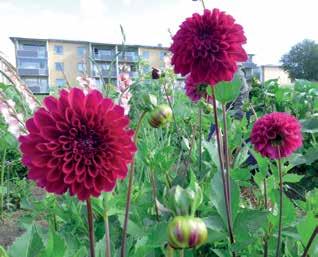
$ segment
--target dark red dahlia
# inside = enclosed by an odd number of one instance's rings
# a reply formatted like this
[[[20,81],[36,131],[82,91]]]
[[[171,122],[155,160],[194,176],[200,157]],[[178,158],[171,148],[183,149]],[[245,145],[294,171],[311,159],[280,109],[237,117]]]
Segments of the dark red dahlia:
[[[251,141],[254,146],[255,150],[260,153],[264,156],[273,159],[277,159],[289,156],[297,149],[302,146],[302,139],[301,126],[299,122],[295,117],[290,115],[286,113],[275,112],[263,116],[256,121],[253,127],[251,135]]]
[[[247,55],[242,46],[246,41],[242,26],[236,24],[233,17],[217,9],[211,11],[206,9],[202,15],[195,13],[192,17],[188,18],[181,24],[180,28],[173,38],[173,42],[170,48],[173,54],[172,61],[176,73],[180,73],[184,76],[190,73],[195,82],[200,82],[209,83],[213,85],[221,81],[231,81],[237,69],[237,62],[242,62],[247,60]]]
[[[93,90],[86,95],[79,89],[74,88],[69,91],[62,90],[59,99],[49,96],[44,99],[45,108],[38,109],[33,116],[26,123],[29,134],[19,138],[21,150],[23,154],[23,162],[29,169],[28,177],[36,182],[38,186],[45,188],[49,192],[60,194],[69,191],[71,195],[77,195],[80,200],[86,200],[91,196],[97,197],[104,191],[110,191],[114,188],[117,179],[124,179],[127,174],[127,164],[132,162],[136,147],[132,139],[133,131],[128,129],[129,119],[124,113],[124,109],[118,105],[114,104],[111,99],[105,98],[97,90]]]
[[[205,83],[194,83],[194,82],[191,76],[188,76],[186,80],[185,86],[186,94],[193,102],[197,102],[198,101],[202,98],[206,100],[210,100],[211,97],[208,96],[207,91],[209,84]]]

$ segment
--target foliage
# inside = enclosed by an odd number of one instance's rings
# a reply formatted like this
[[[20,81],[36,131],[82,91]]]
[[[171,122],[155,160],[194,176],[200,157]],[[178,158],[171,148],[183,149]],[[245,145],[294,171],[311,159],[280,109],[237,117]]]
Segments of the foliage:
[[[318,45],[313,41],[309,40],[305,40],[293,46],[289,52],[283,56],[281,60],[283,68],[287,71],[292,79],[302,79],[318,81]]]

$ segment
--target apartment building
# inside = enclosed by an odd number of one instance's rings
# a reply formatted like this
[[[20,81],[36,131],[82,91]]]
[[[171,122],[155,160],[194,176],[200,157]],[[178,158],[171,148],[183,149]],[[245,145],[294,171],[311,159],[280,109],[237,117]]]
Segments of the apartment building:
[[[14,43],[15,49],[17,70],[20,76],[34,93],[41,93],[45,94],[49,92],[51,87],[63,87],[68,83],[75,86],[77,83],[76,78],[85,74],[95,79],[97,85],[101,86],[103,82],[111,81],[115,83],[120,72],[124,69],[129,72],[132,78],[137,75],[138,67],[138,63],[141,58],[147,61],[149,64],[146,71],[150,71],[151,67],[162,68],[164,65],[164,57],[169,54],[168,48],[160,46],[128,45],[89,42],[87,41],[78,41],[54,39],[40,39],[28,38],[10,37],[11,41]]]

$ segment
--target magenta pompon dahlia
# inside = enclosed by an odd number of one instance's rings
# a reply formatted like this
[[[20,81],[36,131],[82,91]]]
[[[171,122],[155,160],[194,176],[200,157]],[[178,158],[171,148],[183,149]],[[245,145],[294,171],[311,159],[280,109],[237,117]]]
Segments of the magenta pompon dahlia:
[[[237,69],[237,62],[242,62],[247,60],[247,55],[241,44],[246,44],[246,39],[241,25],[236,24],[233,17],[217,9],[209,10],[205,9],[203,15],[196,13],[191,17],[186,19],[180,26],[180,28],[173,37],[173,42],[170,49],[173,54],[172,61],[175,72],[185,76],[190,73],[195,82],[208,83],[213,85],[221,81],[231,81]]]
[[[211,100],[211,98],[207,93],[207,88],[209,85],[205,83],[194,83],[194,82],[191,76],[188,76],[186,80],[185,85],[186,95],[192,100],[190,101],[196,102],[200,100],[201,98],[205,98],[203,99],[209,101]]]
[[[287,157],[300,147],[302,146],[302,139],[301,126],[298,120],[293,116],[289,114],[285,113],[277,112],[267,114],[257,120],[254,125],[251,134],[251,141],[254,146],[255,150],[265,157],[273,159],[277,159]]]
[[[116,184],[116,179],[124,179],[128,173],[127,164],[132,162],[136,148],[132,138],[134,132],[128,128],[129,118],[124,115],[124,109],[108,98],[104,98],[98,90],[92,90],[86,96],[79,88],[74,88],[69,91],[62,90],[58,99],[52,96],[44,98],[45,107],[39,108],[26,123],[29,134],[19,137],[20,147],[23,155],[22,161],[28,168],[28,178],[34,180],[38,185],[55,194],[62,194],[69,190],[70,195],[77,195],[79,200],[86,200],[91,196],[97,197],[104,191],[112,191]]]

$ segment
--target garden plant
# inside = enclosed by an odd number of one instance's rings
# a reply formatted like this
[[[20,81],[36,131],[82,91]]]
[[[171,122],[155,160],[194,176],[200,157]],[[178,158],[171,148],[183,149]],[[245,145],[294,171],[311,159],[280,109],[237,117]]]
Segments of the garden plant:
[[[47,96],[36,96],[31,93],[12,65],[1,55],[1,73],[9,82],[0,84],[0,146],[0,207],[1,223],[11,218],[13,213],[21,211],[17,222],[24,231],[9,247],[0,247],[0,257],[158,257],[162,256],[211,257],[240,257],[274,256],[279,257],[318,256],[318,83],[298,79],[290,86],[279,85],[277,79],[261,83],[254,79],[249,96],[242,105],[243,117],[236,116],[235,102],[241,93],[242,79],[237,72],[241,63],[248,59],[243,46],[247,40],[242,26],[230,15],[216,8],[211,9],[202,2],[203,12],[194,14],[182,22],[177,32],[172,36],[171,59],[162,70],[155,68],[150,72],[144,72],[145,60],[138,61],[138,76],[132,80],[124,70],[120,75],[117,86],[107,81],[99,91],[90,78],[84,76],[78,79],[78,85],[68,86]],[[185,88],[176,88],[176,81],[182,76],[185,80]]]

